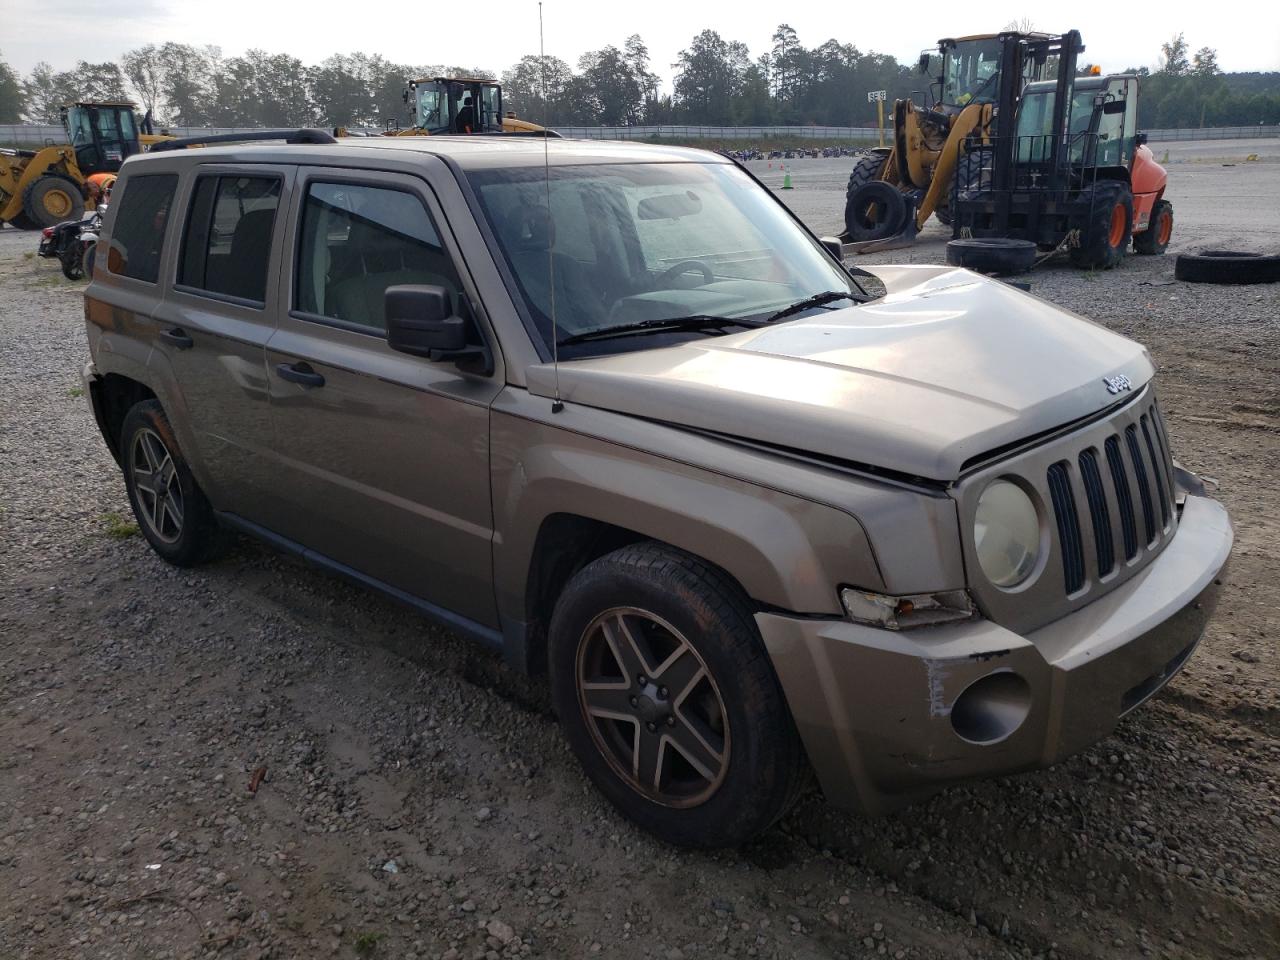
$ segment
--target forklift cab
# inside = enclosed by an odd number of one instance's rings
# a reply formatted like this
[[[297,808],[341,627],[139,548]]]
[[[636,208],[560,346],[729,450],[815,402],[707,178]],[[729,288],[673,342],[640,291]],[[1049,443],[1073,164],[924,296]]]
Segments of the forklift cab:
[[[1065,160],[1076,168],[1116,167],[1131,168],[1137,147],[1136,131],[1138,79],[1133,75],[1093,76],[1069,78]],[[1025,89],[1018,113],[1018,162],[1025,163],[1047,159],[1049,139],[1056,133],[1052,127],[1058,88],[1057,82],[1032,83]]]
[[[130,103],[100,103],[78,102],[61,109],[63,123],[76,156],[76,163],[85,175],[118,172],[125,159],[142,151],[134,105]]]
[[[495,81],[476,78],[432,78],[410,82],[404,97],[410,106],[414,126],[431,134],[481,134],[502,132],[502,106],[500,85]]]

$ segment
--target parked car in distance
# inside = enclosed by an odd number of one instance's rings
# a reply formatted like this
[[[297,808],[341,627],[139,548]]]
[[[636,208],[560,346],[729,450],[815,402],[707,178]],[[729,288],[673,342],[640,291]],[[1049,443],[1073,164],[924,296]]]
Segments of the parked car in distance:
[[[1007,285],[946,265],[877,267],[878,297],[742,167],[713,153],[655,146],[506,137],[380,138],[326,142],[219,145],[130,157],[120,173],[85,304],[91,359],[84,372],[88,398],[147,540],[161,558],[184,567],[214,558],[229,531],[244,532],[399,599],[499,652],[517,670],[546,673],[563,731],[593,784],[633,821],[676,845],[734,845],[770,827],[814,772],[830,803],[879,814],[962,779],[1047,766],[1101,738],[1180,670],[1201,637],[1234,536],[1225,509],[1173,458],[1145,348]]]

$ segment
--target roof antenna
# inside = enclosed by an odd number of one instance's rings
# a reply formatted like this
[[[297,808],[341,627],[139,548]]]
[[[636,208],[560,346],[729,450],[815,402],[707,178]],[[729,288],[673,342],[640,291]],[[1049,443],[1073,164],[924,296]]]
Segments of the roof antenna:
[[[561,398],[558,364],[558,335],[556,315],[553,242],[554,244],[554,222],[551,216],[551,198],[549,164],[549,144],[548,129],[545,125],[549,118],[547,114],[549,101],[543,32],[542,1],[538,0],[540,60],[542,79],[543,105],[544,176],[549,240],[547,249],[554,380],[554,399],[552,405],[552,414],[563,412],[564,404]]]

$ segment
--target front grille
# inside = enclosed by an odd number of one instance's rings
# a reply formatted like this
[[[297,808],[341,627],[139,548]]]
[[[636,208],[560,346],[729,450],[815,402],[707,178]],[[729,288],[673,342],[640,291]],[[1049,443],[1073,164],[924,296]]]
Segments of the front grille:
[[[1092,442],[1071,459],[1058,460],[1047,468],[1045,479],[1054,516],[1065,594],[1078,594],[1090,580],[1108,578],[1116,568],[1114,545],[1119,538],[1123,543],[1126,564],[1135,562],[1142,546],[1152,551],[1172,533],[1171,519],[1174,515],[1171,463],[1154,401],[1149,400],[1126,418],[1130,422],[1104,438],[1100,448]],[[1098,466],[1104,456],[1108,467],[1104,473]],[[1139,531],[1145,532],[1145,541],[1138,543]]]

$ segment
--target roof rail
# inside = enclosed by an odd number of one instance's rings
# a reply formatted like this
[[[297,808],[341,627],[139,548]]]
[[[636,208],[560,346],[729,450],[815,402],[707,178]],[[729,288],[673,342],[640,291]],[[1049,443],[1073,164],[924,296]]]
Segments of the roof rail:
[[[331,134],[324,130],[316,128],[261,130],[242,133],[221,134],[206,136],[194,136],[154,143],[150,148],[151,153],[219,143],[232,143],[258,141],[283,140],[289,144],[330,144],[338,142]]]

